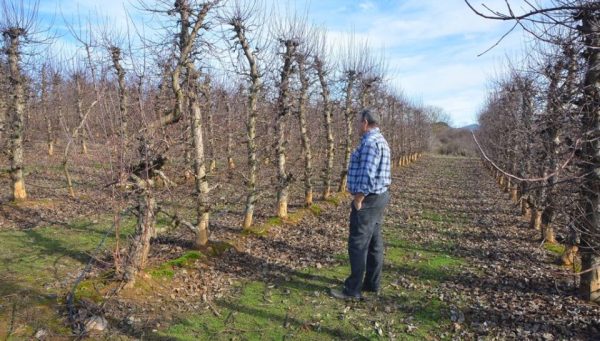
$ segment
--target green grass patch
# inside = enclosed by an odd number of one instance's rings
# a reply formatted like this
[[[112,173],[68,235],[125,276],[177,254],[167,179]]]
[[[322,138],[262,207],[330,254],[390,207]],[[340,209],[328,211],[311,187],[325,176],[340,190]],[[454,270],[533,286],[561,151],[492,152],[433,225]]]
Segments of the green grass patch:
[[[268,218],[264,225],[265,225],[269,227],[278,226],[282,225],[283,221],[282,220],[280,217],[272,217]]]
[[[327,199],[326,198],[326,202],[328,202],[336,206],[339,206],[340,202],[340,198],[336,196],[332,196]]]
[[[424,219],[430,220],[436,222],[442,222],[447,221],[446,217],[445,217],[440,214],[439,213],[427,210],[426,210],[421,214],[421,218]]]
[[[161,278],[163,277],[172,278],[177,268],[188,268],[192,266],[199,259],[204,258],[204,255],[198,251],[188,251],[181,256],[175,259],[167,261],[156,268],[148,271],[149,274],[154,277]]]
[[[317,216],[321,215],[322,211],[323,211],[322,207],[317,204],[314,204],[310,206],[309,209],[313,214]]]
[[[561,244],[557,243],[546,243],[548,242],[544,243],[544,248],[549,251],[556,255],[562,255],[565,251],[565,246]]]

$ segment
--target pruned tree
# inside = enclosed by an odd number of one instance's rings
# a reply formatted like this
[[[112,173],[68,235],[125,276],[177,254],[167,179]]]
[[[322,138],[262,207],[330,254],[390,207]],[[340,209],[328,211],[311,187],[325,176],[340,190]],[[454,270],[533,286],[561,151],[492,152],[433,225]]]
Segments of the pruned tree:
[[[11,198],[16,201],[27,199],[27,192],[25,187],[23,149],[24,119],[25,109],[25,94],[24,75],[22,66],[23,44],[31,43],[36,32],[36,19],[38,7],[38,1],[25,5],[22,1],[2,0],[2,16],[0,20],[0,29],[5,45],[3,51],[7,58],[10,94],[6,114],[8,128],[10,168],[9,172],[11,180]]]
[[[304,162],[304,184],[305,198],[304,202],[305,206],[310,207],[313,203],[312,166],[312,153],[310,139],[308,132],[307,121],[307,111],[309,96],[309,89],[311,81],[309,71],[310,58],[313,53],[315,36],[313,30],[303,29],[302,36],[298,36],[298,46],[295,51],[294,59],[297,66],[298,74],[300,85],[298,96],[297,113],[300,128],[301,146],[302,154]]]
[[[361,52],[367,49],[365,45],[358,45],[355,40],[353,35],[351,35],[341,57],[341,70],[344,87],[344,102],[343,111],[345,127],[344,138],[344,159],[338,191],[339,192],[345,192],[347,187],[347,170],[350,163],[350,158],[352,146],[352,138],[354,130],[353,125],[356,113],[356,109],[354,106],[354,99],[356,83],[359,79],[364,60]]]
[[[256,129],[258,114],[258,103],[261,86],[261,73],[259,67],[258,50],[259,46],[251,46],[251,42],[248,34],[253,32],[256,24],[252,21],[256,20],[257,8],[257,2],[253,2],[245,8],[240,2],[236,2],[230,12],[224,15],[224,20],[233,32],[235,36],[231,39],[236,42],[236,46],[243,56],[245,62],[239,64],[244,65],[242,74],[249,80],[249,85],[247,101],[247,121],[246,125],[248,176],[246,181],[247,187],[247,192],[244,213],[243,228],[246,229],[252,227],[255,204],[257,197],[257,170],[258,162],[257,158]],[[230,106],[228,106],[228,114],[230,110]]]
[[[329,84],[332,68],[330,59],[332,55],[327,44],[327,38],[326,31],[321,31],[315,34],[315,46],[313,56],[313,66],[317,74],[321,90],[321,98],[323,105],[324,127],[324,139],[326,143],[326,158],[322,173],[323,187],[322,196],[324,200],[328,199],[331,195],[331,186],[334,158],[334,142],[332,118],[333,113],[331,99],[331,93]]]
[[[275,134],[277,141],[276,146],[277,168],[278,179],[277,182],[277,216],[281,218],[288,218],[289,187],[293,179],[293,175],[286,170],[286,124],[290,113],[292,109],[292,103],[290,83],[294,72],[294,65],[296,55],[304,27],[304,23],[295,18],[286,18],[276,23],[275,34],[275,38],[279,42],[278,47],[278,55],[280,56],[282,64],[279,70],[278,90],[278,94],[276,106],[276,115]]]

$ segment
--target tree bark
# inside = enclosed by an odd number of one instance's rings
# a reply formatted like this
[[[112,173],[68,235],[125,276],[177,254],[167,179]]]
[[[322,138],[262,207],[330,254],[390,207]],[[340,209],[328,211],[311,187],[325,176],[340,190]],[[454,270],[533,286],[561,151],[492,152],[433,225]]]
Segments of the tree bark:
[[[298,67],[298,71],[301,84],[298,107],[298,116],[300,128],[302,152],[304,160],[304,179],[305,201],[305,206],[310,207],[313,203],[313,191],[311,178],[312,176],[312,158],[310,138],[308,132],[306,118],[307,112],[306,108],[308,100],[309,79],[306,70],[306,57],[301,52],[296,55],[296,60]]]
[[[233,143],[232,112],[230,103],[228,98],[224,94],[224,99],[226,110],[226,123],[227,135],[226,152],[227,158],[228,170],[232,170],[235,169],[235,162],[233,158]]]
[[[538,208],[533,207],[531,210],[530,228],[537,230],[541,230],[541,221],[542,211],[537,209]]]
[[[235,17],[228,23],[232,26],[248,64],[250,79],[250,83],[248,99],[248,112],[246,128],[247,138],[247,152],[249,169],[247,183],[247,193],[244,213],[243,228],[247,229],[252,226],[253,220],[254,207],[256,199],[257,158],[256,133],[256,126],[258,113],[257,106],[258,97],[260,90],[260,76],[255,52],[251,47],[246,36],[245,26],[240,17]]]
[[[287,219],[288,213],[288,205],[289,187],[291,180],[291,175],[286,172],[286,136],[285,121],[290,111],[289,86],[289,80],[291,76],[293,59],[297,45],[297,42],[291,39],[283,41],[284,51],[282,55],[283,61],[283,66],[280,75],[281,78],[279,86],[278,109],[275,131],[277,138],[276,152],[278,163],[277,213],[278,217]]]
[[[197,89],[198,75],[194,66],[189,63],[186,68],[189,75],[190,87],[190,91],[188,95],[191,112],[191,120],[193,147],[194,170],[196,202],[197,224],[197,229],[196,244],[198,247],[206,245],[208,241],[208,226],[209,220],[208,197],[209,188],[206,176],[206,162],[204,152],[204,144],[202,126],[202,118],[199,100],[197,97]]]
[[[137,223],[133,238],[128,250],[126,262],[123,268],[124,273],[123,278],[127,283],[128,286],[132,286],[135,282],[138,273],[144,269],[147,261],[150,248],[151,239],[155,234],[155,215],[157,211],[157,206],[153,194],[153,190],[154,182],[149,178],[136,178],[136,185],[138,193],[137,200]],[[147,146],[145,140],[142,140],[142,145],[140,149],[145,156],[141,158],[146,160],[146,174],[151,173],[148,169],[148,163]]]
[[[212,101],[211,84],[211,80],[210,75],[206,74],[204,83],[202,86],[202,92],[205,98],[206,102],[205,108],[207,119],[207,133],[209,161],[209,172],[214,172],[217,166],[216,161],[215,152],[214,133],[213,114]]]
[[[352,105],[352,92],[357,74],[353,71],[348,71],[346,75],[345,100],[344,115],[346,127],[344,149],[344,158],[343,169],[341,175],[340,184],[337,192],[345,192],[347,187],[347,174],[350,161],[354,116]]]
[[[119,102],[119,112],[120,116],[119,125],[119,136],[121,145],[120,148],[120,164],[124,166],[125,160],[125,153],[127,149],[127,142],[128,136],[127,132],[128,118],[128,95],[126,90],[125,77],[125,71],[121,64],[121,49],[115,46],[110,48],[113,66],[117,74]]]
[[[48,155],[52,156],[54,152],[54,138],[52,128],[52,123],[49,115],[47,111],[48,103],[48,73],[46,64],[43,64],[41,72],[41,107],[42,115],[44,118],[46,126],[46,131],[47,151]]]
[[[24,32],[21,28],[12,28],[4,31],[4,35],[8,38],[6,53],[8,57],[9,71],[9,79],[11,94],[8,108],[10,149],[9,155],[10,161],[10,172],[12,195],[12,199],[16,201],[26,200],[27,196],[23,171],[24,164],[23,155],[23,142],[24,126],[23,119],[25,107],[24,100],[24,90],[22,72],[19,64],[21,56],[20,49],[20,39]]]
[[[78,116],[80,124],[84,123],[83,101],[83,97],[81,81],[82,75],[76,72],[75,77],[76,103],[76,109]],[[80,140],[81,146],[81,150],[83,154],[87,154],[87,138],[85,133],[79,133],[79,130],[74,130],[72,136],[75,141]]]
[[[326,157],[323,175],[323,184],[324,186],[322,196],[324,200],[328,199],[331,195],[331,180],[333,168],[334,150],[334,141],[332,127],[332,112],[330,98],[330,92],[325,73],[323,61],[316,56],[314,64],[321,87],[321,95],[323,103],[323,109],[325,129],[326,151]]]
[[[585,54],[587,65],[584,82],[584,106],[582,112],[582,127],[585,138],[582,150],[582,169],[584,176],[582,185],[580,189],[581,205],[584,213],[581,219],[581,226],[582,234],[581,239],[582,271],[584,272],[581,276],[580,289],[587,300],[600,303],[600,175],[600,52],[598,48],[600,44],[600,15],[595,11],[586,11],[581,12],[582,25],[580,29],[585,42],[586,49]]]

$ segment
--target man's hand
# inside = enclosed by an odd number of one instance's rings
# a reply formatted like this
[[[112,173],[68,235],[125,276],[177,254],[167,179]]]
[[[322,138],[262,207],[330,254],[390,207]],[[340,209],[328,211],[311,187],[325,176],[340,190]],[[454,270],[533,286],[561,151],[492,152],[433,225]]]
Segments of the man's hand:
[[[363,193],[358,193],[354,195],[354,201],[353,199],[354,206],[356,210],[360,210],[362,206],[362,202],[364,198],[365,197]]]

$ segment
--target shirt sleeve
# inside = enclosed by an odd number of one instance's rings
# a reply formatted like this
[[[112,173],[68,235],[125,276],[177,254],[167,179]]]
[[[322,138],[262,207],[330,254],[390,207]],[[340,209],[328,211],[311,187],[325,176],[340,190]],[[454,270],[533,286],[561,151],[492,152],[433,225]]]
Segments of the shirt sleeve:
[[[366,143],[363,147],[361,151],[358,170],[357,174],[358,182],[356,193],[362,193],[367,196],[374,187],[374,182],[377,176],[377,169],[381,160],[382,154],[376,143]]]

